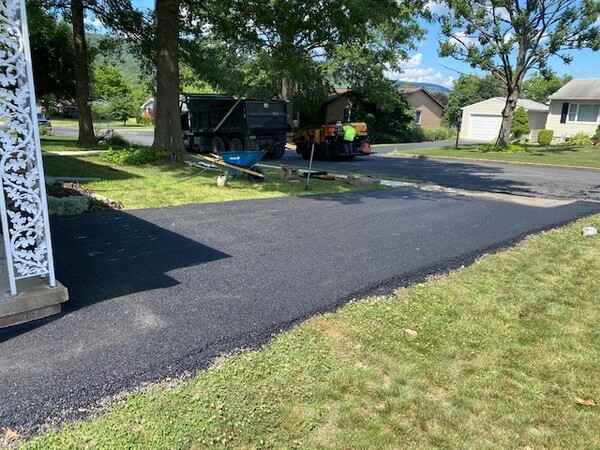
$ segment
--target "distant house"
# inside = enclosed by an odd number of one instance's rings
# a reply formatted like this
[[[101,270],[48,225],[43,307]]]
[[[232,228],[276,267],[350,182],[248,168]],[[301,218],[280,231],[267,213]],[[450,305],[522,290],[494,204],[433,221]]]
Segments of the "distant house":
[[[401,87],[397,89],[406,99],[411,106],[416,116],[414,124],[421,127],[428,128],[437,128],[441,127],[442,119],[444,108],[442,104],[430,94],[427,90],[422,87]]]
[[[55,103],[53,107],[58,114],[62,116],[69,117],[75,117],[77,114],[77,106],[75,100],[71,99],[70,100],[64,99],[66,100],[60,100]]]
[[[505,105],[506,99],[501,97],[494,97],[462,108],[462,121],[460,135],[461,139],[488,141],[494,140],[498,137],[502,120],[502,111]],[[517,107],[523,107],[527,113],[531,131],[527,138],[531,140],[537,140],[537,135],[539,131],[545,128],[549,107],[541,103],[525,99],[517,99]]]
[[[144,102],[141,106],[140,108],[142,112],[142,116],[148,118],[152,118],[154,114],[155,105],[154,98],[150,98]]]
[[[550,110],[546,127],[554,131],[554,142],[563,142],[576,133],[583,132],[589,135],[593,135],[600,124],[600,79],[576,79],[569,82],[549,97],[550,101]]]
[[[416,115],[415,125],[428,128],[436,128],[440,127],[443,113],[443,106],[422,87],[402,87],[397,89],[408,101]],[[348,122],[353,120],[352,113],[352,102],[349,95],[350,90],[346,88],[336,88],[334,93],[322,106],[322,118],[326,124],[332,124],[339,120],[343,122]]]

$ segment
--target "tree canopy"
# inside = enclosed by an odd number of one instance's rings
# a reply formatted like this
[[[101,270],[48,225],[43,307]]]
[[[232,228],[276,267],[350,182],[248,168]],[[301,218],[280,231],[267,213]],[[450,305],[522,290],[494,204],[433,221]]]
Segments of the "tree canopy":
[[[527,72],[535,68],[543,71],[548,68],[548,58],[552,56],[560,57],[567,65],[572,59],[565,50],[584,48],[600,49],[600,38],[598,22],[600,2],[596,0],[449,0],[443,0],[451,11],[441,17],[442,32],[446,39],[440,44],[439,52],[441,56],[450,56],[468,63],[473,67],[492,73],[504,82],[507,92],[507,102],[502,114],[503,118],[498,143],[501,147],[508,145],[512,120],[516,107],[516,101]]]
[[[559,77],[552,71],[541,72],[537,71],[530,77],[523,82],[521,97],[526,99],[530,99],[544,104],[548,104],[548,97],[574,78],[569,73]]]
[[[451,126],[455,126],[458,122],[462,115],[461,108],[493,97],[502,97],[506,95],[506,90],[501,80],[491,74],[484,77],[480,77],[474,74],[469,75],[461,75],[454,81],[452,90],[449,96],[448,103],[444,111],[444,122]]]

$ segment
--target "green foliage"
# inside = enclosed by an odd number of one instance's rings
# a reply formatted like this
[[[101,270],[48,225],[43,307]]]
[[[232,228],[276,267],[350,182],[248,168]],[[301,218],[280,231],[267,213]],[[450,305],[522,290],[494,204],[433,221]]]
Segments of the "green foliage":
[[[58,19],[42,2],[33,0],[26,0],[30,45],[31,49],[35,88],[37,96],[47,101],[51,99],[71,98],[75,97],[75,84],[73,50],[73,34],[72,27],[66,22]]]
[[[136,116],[136,124],[141,125],[152,125],[153,123],[152,119],[150,117],[140,116]]]
[[[131,143],[126,139],[124,137],[117,133],[112,133],[112,135],[106,140],[106,144],[110,147],[115,148],[127,148],[132,147]]]
[[[90,200],[89,196],[83,195],[71,196],[60,197],[47,196],[49,213],[51,215],[75,215],[80,214],[88,209]]]
[[[39,125],[38,127],[40,136],[49,136],[53,135],[51,128],[45,125]]]
[[[111,102],[113,99],[125,97],[131,94],[131,89],[127,84],[121,72],[116,68],[112,66],[101,66],[97,67],[94,67],[91,73],[90,88],[90,95],[94,100],[101,99]]]
[[[498,146],[494,143],[485,144],[479,145],[478,149],[483,153],[497,152],[514,153],[519,153],[525,151],[525,147],[521,145],[515,144],[510,144],[504,147]]]
[[[170,155],[168,151],[159,151],[144,147],[137,148],[133,147],[117,150],[110,149],[99,156],[101,160],[118,164],[127,165],[141,165],[168,159]]]
[[[591,136],[583,132],[578,132],[570,138],[566,144],[569,145],[581,147],[591,147],[593,144]]]
[[[565,74],[560,77],[550,70],[543,71],[545,72],[536,71],[531,77],[524,81],[521,92],[520,97],[526,99],[530,99],[544,104],[548,104],[548,97],[557,91],[568,82],[574,78],[570,74]]]
[[[600,142],[600,126],[598,126],[594,134],[591,139],[594,146],[598,145]]]
[[[458,79],[453,82],[453,91],[449,94],[448,103],[444,111],[444,122],[450,126],[454,126],[462,116],[462,112],[461,108],[494,97],[506,97],[506,89],[503,85],[500,79],[492,75],[488,75],[482,78],[476,75],[472,74],[470,75],[460,75]]]
[[[406,52],[423,33],[417,21],[419,16],[425,14],[422,0],[415,3],[398,2],[391,0],[374,1],[352,0],[342,3],[336,0],[303,0],[291,3],[287,0],[274,0],[266,2],[224,2],[220,0],[210,0],[199,5],[191,5],[190,12],[211,24],[211,28],[199,27],[191,21],[185,23],[183,33],[197,37],[183,42],[182,60],[213,88],[237,95],[252,95],[260,97],[284,96],[294,100],[293,107],[302,106],[302,121],[306,115],[314,117],[319,104],[326,98],[329,86],[342,84],[360,90],[376,79],[383,80],[383,74],[387,64],[396,65],[399,56],[406,56]],[[283,93],[282,84],[289,86],[291,92]]]
[[[497,152],[501,152],[503,148],[497,147],[495,143],[486,143],[488,144],[483,144],[479,145],[478,150],[482,152],[482,153]]]
[[[549,129],[543,129],[545,130],[540,130],[538,134],[538,143],[541,145],[545,146],[549,145],[552,141],[554,133],[554,131]]]
[[[91,108],[92,114],[93,119],[97,121],[108,121],[112,119],[110,104],[107,104],[99,102],[94,102]]]
[[[515,113],[511,127],[511,132],[515,138],[519,138],[523,135],[530,133],[531,130],[526,110],[522,107],[518,107]]]
[[[513,143],[503,148],[503,151],[507,153],[518,153],[523,152],[525,151],[525,147],[521,145],[515,144],[517,143]]]
[[[381,79],[376,80],[371,80],[360,89],[352,91],[349,96],[352,101],[353,105],[352,113],[353,117],[352,121],[364,121],[369,123],[370,134],[395,133],[401,130],[406,130],[408,126],[414,119],[411,107],[406,100],[398,91],[390,81]]]
[[[131,95],[126,96],[113,98],[110,103],[110,111],[111,117],[115,120],[122,121],[125,126],[128,119],[141,115],[140,112],[139,106]]]

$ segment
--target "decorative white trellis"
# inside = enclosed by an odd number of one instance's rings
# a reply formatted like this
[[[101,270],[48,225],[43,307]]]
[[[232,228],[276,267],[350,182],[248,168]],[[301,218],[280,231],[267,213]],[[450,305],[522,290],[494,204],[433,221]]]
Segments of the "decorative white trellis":
[[[16,280],[37,276],[48,276],[50,287],[56,286],[53,261],[40,141],[36,113],[36,104],[25,5],[25,0],[0,0],[0,207],[0,211],[11,295],[17,295]]]

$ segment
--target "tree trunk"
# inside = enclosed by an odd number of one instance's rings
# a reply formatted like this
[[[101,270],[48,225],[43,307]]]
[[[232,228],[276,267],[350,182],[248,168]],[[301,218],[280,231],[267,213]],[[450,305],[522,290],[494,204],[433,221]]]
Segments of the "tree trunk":
[[[496,145],[503,148],[508,146],[510,142],[511,127],[516,109],[518,96],[518,90],[511,86],[508,90],[508,93],[505,105],[502,112],[502,121]]]
[[[155,133],[152,148],[158,150],[168,150],[174,159],[179,160],[184,159],[186,154],[183,143],[179,105],[179,79],[178,56],[179,20],[179,0],[156,0],[156,82],[155,105]]]
[[[87,51],[84,24],[84,9],[82,0],[72,0],[71,5],[72,19],[74,42],[74,68],[76,83],[76,101],[78,114],[79,130],[78,145],[86,147],[95,146],[97,142],[94,134],[90,104],[88,106],[89,94],[89,78],[87,56]]]
[[[293,112],[292,110],[293,104],[292,100],[293,96],[292,87],[290,79],[285,75],[282,80],[281,99],[289,101],[287,111],[287,123],[289,124],[291,123],[291,119]]]

